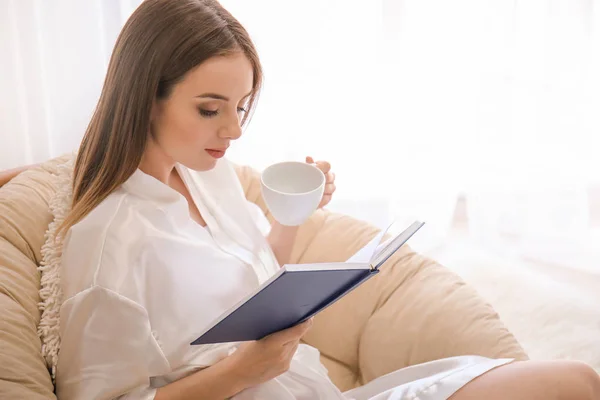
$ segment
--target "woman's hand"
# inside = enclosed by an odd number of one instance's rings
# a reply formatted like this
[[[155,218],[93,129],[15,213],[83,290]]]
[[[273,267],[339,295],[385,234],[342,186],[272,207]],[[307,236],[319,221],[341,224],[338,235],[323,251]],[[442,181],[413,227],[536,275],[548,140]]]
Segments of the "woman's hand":
[[[243,382],[245,387],[250,387],[263,383],[280,375],[288,370],[293,356],[295,353],[300,340],[306,333],[312,325],[313,318],[291,328],[278,332],[272,334],[260,340],[242,343],[238,349],[229,357],[222,361],[227,361],[231,363],[235,375]]]
[[[297,235],[298,230],[298,226],[284,226],[276,221],[274,221],[267,239],[280,265],[286,264],[290,261],[293,245]],[[335,174],[331,172],[331,166],[329,162],[325,161],[319,161],[315,162],[312,157],[306,157],[306,163],[313,164],[323,172],[326,178],[326,182],[322,198],[318,208],[322,208],[328,204],[331,200],[332,196],[336,189],[335,184]]]
[[[267,381],[276,377],[288,370],[293,356],[298,346],[299,341],[312,325],[312,318],[307,321],[294,327],[272,334],[261,340],[243,343],[232,355],[225,358],[213,365],[188,376],[159,388],[156,393],[155,400],[201,399],[214,400],[229,398],[248,388]]]
[[[331,200],[332,196],[336,189],[335,183],[335,174],[331,170],[331,164],[326,161],[314,161],[312,157],[308,156],[306,158],[306,162],[310,164],[314,164],[318,168],[325,174],[326,182],[324,192],[319,208],[325,207]]]

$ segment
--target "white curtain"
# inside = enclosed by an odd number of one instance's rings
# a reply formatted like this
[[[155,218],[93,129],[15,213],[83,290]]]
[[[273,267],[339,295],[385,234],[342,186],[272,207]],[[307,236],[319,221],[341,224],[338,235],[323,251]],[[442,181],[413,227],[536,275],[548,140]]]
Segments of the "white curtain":
[[[0,0],[0,168],[10,168],[27,163],[43,161],[51,157],[76,149],[97,101],[112,48],[122,25],[140,1],[134,0]]]
[[[222,4],[241,20],[255,40],[267,75],[258,109],[243,138],[232,149],[233,160],[260,168],[283,159],[303,159],[305,155],[331,160],[337,173],[338,193],[330,208],[385,226],[392,217],[404,222],[416,217],[428,221],[427,229],[415,244],[424,252],[443,242],[454,227],[457,199],[465,198],[470,236],[487,248],[550,263],[600,270],[599,196],[600,174],[600,17],[599,0],[459,0],[451,2],[440,0],[305,0],[301,2],[258,0],[222,0]],[[86,1],[66,0],[0,0],[0,169],[41,160],[75,149],[95,104],[114,40],[123,22],[139,2],[135,0]]]

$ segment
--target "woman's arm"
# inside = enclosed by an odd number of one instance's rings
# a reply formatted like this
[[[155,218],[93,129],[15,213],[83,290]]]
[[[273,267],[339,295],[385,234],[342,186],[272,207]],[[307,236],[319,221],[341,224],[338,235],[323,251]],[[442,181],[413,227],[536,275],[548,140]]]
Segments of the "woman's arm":
[[[281,354],[272,351],[272,347],[262,345],[258,350],[244,357],[236,352],[213,365],[179,380],[156,389],[151,387],[151,376],[162,376],[171,372],[171,368],[151,331],[147,315],[144,309],[136,303],[112,291],[98,286],[94,286],[68,299],[64,304],[61,312],[62,344],[57,369],[57,397],[66,400],[101,399],[145,400],[214,399],[222,400],[233,396],[243,390],[258,383],[257,374],[261,373],[271,365],[278,367]],[[265,367],[261,370],[256,364],[269,355]]]
[[[289,263],[294,243],[298,232],[298,226],[285,226],[274,220],[267,238],[267,239],[276,257],[279,264],[282,265]]]
[[[189,400],[194,399],[213,400],[220,400],[231,397],[245,389],[268,381],[287,371],[298,346],[299,341],[313,324],[313,318],[293,327],[277,332],[257,341],[244,342],[234,353],[208,368],[158,389],[153,400]]]
[[[228,399],[251,385],[245,383],[241,376],[237,372],[231,357],[227,357],[219,362],[207,368],[160,388],[156,392],[154,400],[187,400],[191,399],[216,400]]]
[[[104,399],[141,400],[190,400],[194,399],[213,400],[222,400],[233,396],[247,388],[263,383],[287,371],[300,339],[312,325],[312,320],[270,335],[260,340],[242,343],[235,352],[209,367],[160,388],[152,388],[151,377],[167,375],[172,371],[168,361],[156,341],[144,309],[136,303],[106,288],[94,286],[68,299],[61,310],[62,342],[57,368],[57,397],[63,400]]]
[[[253,220],[267,240],[280,265],[283,265],[289,263],[294,242],[296,238],[298,230],[298,227],[291,227],[282,225],[276,221],[272,223],[269,222],[263,211],[255,202],[247,201],[248,206]]]

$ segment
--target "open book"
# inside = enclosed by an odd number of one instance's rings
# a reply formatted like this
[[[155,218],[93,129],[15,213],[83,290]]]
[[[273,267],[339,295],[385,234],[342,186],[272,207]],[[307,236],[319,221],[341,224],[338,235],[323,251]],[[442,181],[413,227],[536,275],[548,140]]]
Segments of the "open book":
[[[335,302],[376,274],[383,263],[390,257],[425,224],[421,222],[414,222],[401,233],[381,244],[387,230],[381,232],[365,246],[345,262],[284,265],[277,273],[213,322],[191,345],[258,340],[270,334],[296,325],[315,315]]]

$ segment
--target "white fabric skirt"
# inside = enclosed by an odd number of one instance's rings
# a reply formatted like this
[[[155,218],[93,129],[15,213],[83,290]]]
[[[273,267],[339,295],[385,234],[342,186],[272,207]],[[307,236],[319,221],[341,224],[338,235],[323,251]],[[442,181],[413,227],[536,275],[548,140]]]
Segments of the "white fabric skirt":
[[[319,361],[319,354],[317,350],[303,344],[292,361],[288,371],[264,383],[247,389],[234,396],[233,400],[261,400],[265,399],[282,400],[446,400],[466,384],[481,375],[497,367],[510,363],[513,359],[493,359],[477,356],[461,356],[437,360],[404,368],[380,377],[363,386],[342,393],[331,381],[324,366]]]
[[[476,356],[458,356],[429,362],[404,368],[380,377],[361,387],[343,393],[348,400],[446,400],[466,384],[472,380],[496,367],[510,363],[513,359],[492,359]]]

